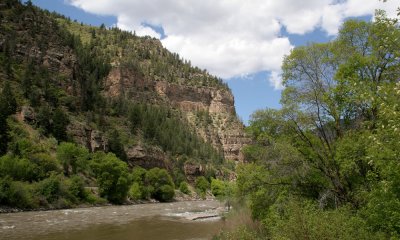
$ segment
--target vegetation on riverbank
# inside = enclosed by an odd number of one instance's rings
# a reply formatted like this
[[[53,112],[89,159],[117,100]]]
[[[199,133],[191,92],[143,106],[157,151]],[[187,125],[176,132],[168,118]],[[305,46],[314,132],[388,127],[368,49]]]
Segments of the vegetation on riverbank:
[[[238,167],[237,192],[238,200],[250,210],[253,221],[242,228],[222,233],[217,239],[400,239],[400,233],[400,117],[400,84],[399,80],[400,62],[400,29],[398,20],[387,18],[382,11],[378,11],[374,23],[357,20],[349,20],[344,23],[336,39],[327,43],[317,43],[295,48],[283,61],[283,75],[285,89],[281,101],[283,106],[281,110],[266,109],[255,112],[252,116],[248,130],[254,141],[245,151],[250,163]],[[256,228],[252,225],[258,223]]]

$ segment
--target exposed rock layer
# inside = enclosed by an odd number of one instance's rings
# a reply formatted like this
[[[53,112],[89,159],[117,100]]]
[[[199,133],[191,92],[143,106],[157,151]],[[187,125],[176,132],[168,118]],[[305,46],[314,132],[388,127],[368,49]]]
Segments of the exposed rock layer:
[[[242,147],[250,141],[244,134],[244,125],[236,118],[234,103],[234,98],[231,92],[222,88],[210,87],[188,86],[161,81],[157,81],[140,76],[131,70],[115,67],[111,71],[105,82],[105,94],[110,97],[124,96],[131,99],[156,103],[164,103],[179,109],[185,113],[190,124],[205,141],[209,142],[217,149],[222,149],[226,160],[243,161],[243,156],[241,152]],[[196,115],[199,111],[207,114],[209,121],[200,120]]]

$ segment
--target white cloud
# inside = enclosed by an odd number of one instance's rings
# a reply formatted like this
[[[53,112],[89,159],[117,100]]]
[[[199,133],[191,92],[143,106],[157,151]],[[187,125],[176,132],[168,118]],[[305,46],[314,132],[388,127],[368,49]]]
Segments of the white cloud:
[[[335,35],[345,18],[362,16],[374,13],[374,9],[382,8],[388,11],[389,16],[394,16],[397,8],[400,4],[399,0],[391,0],[386,3],[375,0],[255,0],[248,1],[236,0],[145,0],[65,0],[73,5],[91,13],[116,16],[118,20],[117,26],[123,29],[135,31],[139,35],[148,35],[153,37],[160,38],[160,34],[148,26],[143,26],[144,22],[153,25],[163,27],[166,37],[162,41],[163,45],[171,51],[176,52],[197,66],[208,69],[211,73],[224,78],[228,78],[263,71],[271,72],[269,80],[275,88],[281,88],[280,69],[281,63],[284,55],[289,53],[292,46],[287,37],[282,37],[280,32],[283,26],[291,34],[303,34],[311,32],[318,28],[323,30],[328,35]]]

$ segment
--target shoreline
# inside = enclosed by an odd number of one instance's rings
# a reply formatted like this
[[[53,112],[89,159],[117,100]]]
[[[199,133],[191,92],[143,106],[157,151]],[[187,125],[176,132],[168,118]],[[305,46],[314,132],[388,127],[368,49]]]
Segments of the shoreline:
[[[186,198],[178,197],[173,199],[173,201],[165,202],[161,202],[154,199],[134,201],[127,202],[122,204],[114,204],[110,203],[100,204],[80,204],[75,206],[63,208],[50,207],[46,208],[27,209],[23,209],[15,208],[4,206],[0,206],[0,215],[12,213],[31,212],[48,211],[63,210],[83,208],[93,208],[97,207],[116,206],[128,206],[132,205],[151,204],[169,203],[180,202],[203,201],[218,201],[215,197],[211,196],[207,196],[206,199],[196,198],[197,197]]]

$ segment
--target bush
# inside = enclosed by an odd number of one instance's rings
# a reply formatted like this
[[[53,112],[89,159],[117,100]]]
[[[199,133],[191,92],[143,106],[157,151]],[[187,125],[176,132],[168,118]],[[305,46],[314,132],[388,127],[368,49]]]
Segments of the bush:
[[[225,182],[217,179],[212,179],[211,182],[211,191],[213,195],[217,197],[226,195],[225,194],[226,186]]]
[[[179,186],[179,190],[183,193],[185,194],[189,194],[190,192],[190,190],[189,190],[187,182],[182,181]]]
[[[0,158],[0,177],[10,176],[11,177],[15,180],[26,181],[33,181],[38,180],[40,171],[39,167],[36,164],[25,158],[14,157],[8,154]]]
[[[91,204],[98,205],[96,204],[101,205],[108,203],[107,202],[107,200],[98,196],[94,194],[89,192],[87,196],[86,201]]]
[[[134,182],[131,186],[128,192],[128,197],[133,200],[138,200],[144,198],[144,196],[142,194],[141,187],[139,183],[138,182]]]
[[[50,177],[38,183],[36,190],[37,194],[42,195],[48,204],[49,203],[53,203],[55,202],[64,195],[65,195],[65,187],[63,184],[62,177],[59,175],[51,175]]]
[[[153,168],[146,173],[145,183],[148,188],[150,195],[157,200],[162,201],[167,201],[171,200],[174,196],[174,185],[173,181],[171,177],[165,169],[155,168]],[[166,186],[170,186],[171,187],[166,187]]]
[[[145,179],[147,171],[144,168],[137,166],[132,169],[132,172],[130,176],[131,181],[134,182],[143,183]]]
[[[156,195],[156,199],[157,199],[163,202],[172,200],[175,194],[173,186],[169,185],[164,185],[160,187],[159,191],[157,191]]]
[[[54,157],[47,153],[36,153],[31,156],[31,161],[38,165],[39,169],[40,167],[40,172],[38,178],[42,179],[46,178],[50,176],[52,172],[58,173],[62,172],[60,166],[57,161]]]
[[[90,165],[94,171],[99,187],[100,192],[100,196],[104,197],[113,203],[122,203],[125,199],[127,195],[129,189],[130,183],[127,164],[119,159],[112,153],[105,154],[104,152],[97,152],[93,155],[93,159]]]
[[[88,194],[87,193],[84,187],[84,182],[82,178],[76,175],[73,175],[68,181],[68,191],[74,202],[78,202],[82,200],[86,200]]]
[[[34,196],[30,185],[22,182],[18,182],[14,181],[9,177],[0,178],[0,205],[4,205],[12,207],[15,207],[23,209],[30,209],[38,207],[38,200]]]
[[[199,190],[200,193],[204,193],[205,194],[207,190],[208,189],[209,189],[210,184],[204,176],[203,176],[196,178],[195,186],[197,190]]]
[[[368,228],[365,221],[353,213],[350,208],[344,207],[333,210],[322,210],[318,208],[316,204],[308,203],[304,203],[292,200],[287,203],[283,212],[275,212],[275,217],[270,217],[264,224],[271,229],[272,239],[333,239],[385,239],[385,237],[378,232],[367,231]]]
[[[87,169],[87,162],[89,155],[88,151],[85,147],[78,146],[72,143],[63,142],[58,146],[57,151],[57,157],[63,166],[65,176],[69,176],[71,173],[75,174],[79,171],[83,171]]]

